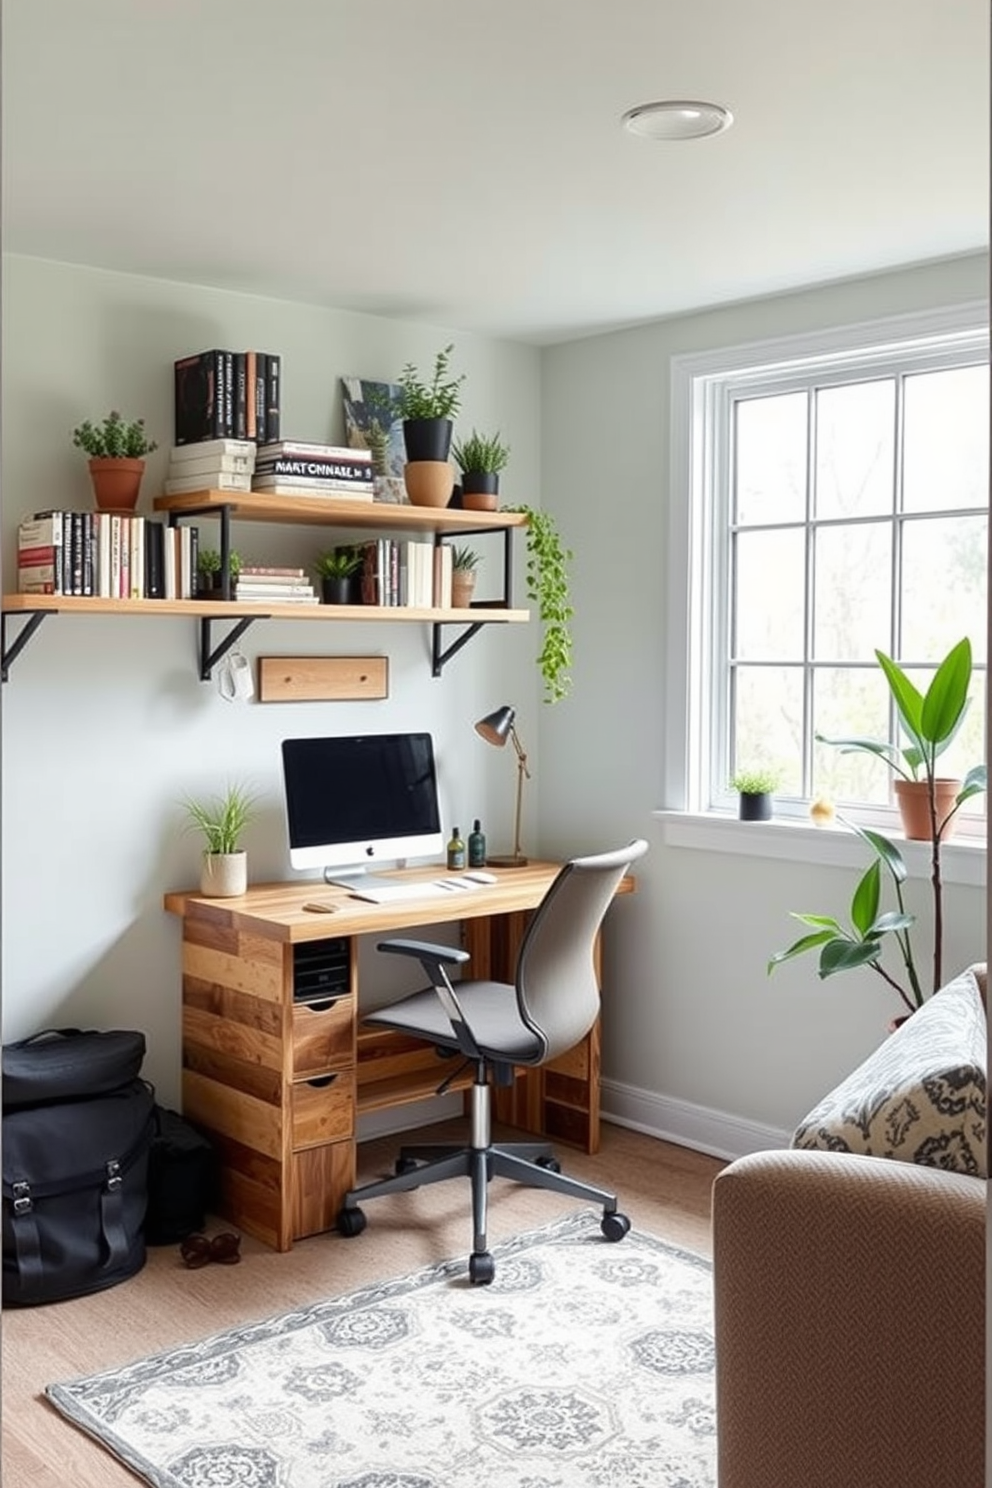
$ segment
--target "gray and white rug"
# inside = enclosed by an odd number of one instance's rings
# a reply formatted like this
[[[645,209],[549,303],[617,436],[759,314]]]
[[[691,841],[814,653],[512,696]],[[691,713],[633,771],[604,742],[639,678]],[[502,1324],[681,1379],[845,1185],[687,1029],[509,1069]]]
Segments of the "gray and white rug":
[[[47,1388],[52,1405],[157,1488],[584,1488],[711,1488],[716,1483],[711,1269],[708,1261],[634,1230],[619,1244],[602,1239],[597,1212],[581,1211],[494,1248],[497,1278],[488,1288],[468,1284],[464,1257],[96,1375]]]

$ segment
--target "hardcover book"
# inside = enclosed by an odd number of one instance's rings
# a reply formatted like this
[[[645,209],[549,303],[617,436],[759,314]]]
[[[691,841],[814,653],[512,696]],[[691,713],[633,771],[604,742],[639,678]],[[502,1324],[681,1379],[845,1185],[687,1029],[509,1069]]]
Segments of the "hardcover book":
[[[183,463],[202,460],[208,457],[220,456],[253,460],[255,455],[255,445],[247,440],[218,438],[194,442],[181,446],[174,446],[170,452],[170,464],[175,465]]]
[[[225,422],[224,363],[225,353],[222,349],[213,349],[180,359],[174,363],[175,425],[175,442],[178,446],[224,437],[227,432]]]

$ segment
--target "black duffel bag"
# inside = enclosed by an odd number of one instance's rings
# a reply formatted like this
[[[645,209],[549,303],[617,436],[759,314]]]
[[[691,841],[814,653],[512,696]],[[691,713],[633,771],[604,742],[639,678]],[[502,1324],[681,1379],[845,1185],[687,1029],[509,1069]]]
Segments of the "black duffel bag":
[[[136,1273],[145,1263],[144,1221],[147,1204],[148,1157],[153,1131],[154,1091],[132,1073],[137,1043],[144,1049],[143,1035],[112,1032],[104,1045],[98,1033],[58,1030],[3,1048],[4,1108],[2,1130],[2,1298],[4,1306],[25,1306],[67,1299],[110,1287]],[[10,1108],[6,1086],[8,1066],[17,1073]],[[87,1093],[91,1062],[96,1093]]]

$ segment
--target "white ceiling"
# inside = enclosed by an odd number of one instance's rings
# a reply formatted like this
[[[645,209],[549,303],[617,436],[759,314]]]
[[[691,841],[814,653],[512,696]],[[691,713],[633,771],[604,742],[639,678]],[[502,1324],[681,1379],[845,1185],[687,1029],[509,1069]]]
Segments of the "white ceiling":
[[[5,0],[3,7],[3,241],[9,251],[340,307],[542,343],[710,305],[985,248],[989,229],[989,0],[361,0]],[[659,144],[629,136],[618,125],[625,108],[660,97],[705,98],[729,105],[736,121],[725,135],[681,144]]]

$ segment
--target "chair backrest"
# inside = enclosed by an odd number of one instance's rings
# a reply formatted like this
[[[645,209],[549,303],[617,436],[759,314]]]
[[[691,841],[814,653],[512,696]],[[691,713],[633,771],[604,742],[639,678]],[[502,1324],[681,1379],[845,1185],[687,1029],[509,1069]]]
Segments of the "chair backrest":
[[[523,940],[516,969],[516,989],[519,1009],[525,1024],[542,1040],[543,1052],[533,1062],[540,1065],[571,1048],[591,1029],[599,1013],[600,999],[595,962],[596,935],[619,883],[630,865],[646,852],[648,843],[637,839],[619,850],[573,859],[564,865],[533,915]]]

